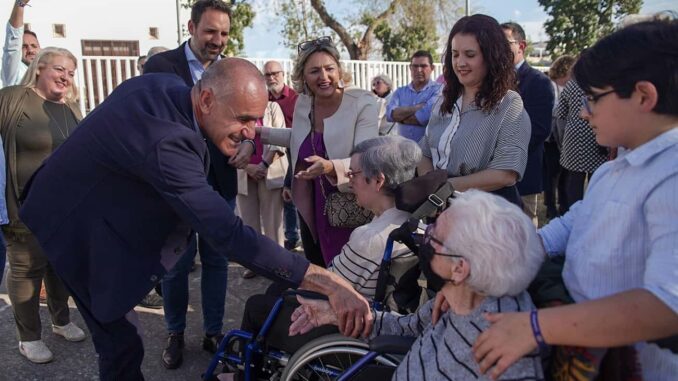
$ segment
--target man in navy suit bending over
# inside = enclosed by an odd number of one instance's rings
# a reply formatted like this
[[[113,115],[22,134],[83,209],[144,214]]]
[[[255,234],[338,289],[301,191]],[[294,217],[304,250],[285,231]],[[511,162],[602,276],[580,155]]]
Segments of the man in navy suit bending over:
[[[290,253],[244,224],[208,182],[209,157],[206,139],[210,139],[225,155],[234,155],[241,140],[254,137],[254,122],[263,115],[268,99],[264,78],[253,64],[238,58],[225,58],[209,67],[195,86],[189,88],[180,77],[172,74],[148,74],[125,81],[100,105],[83,120],[77,130],[39,169],[26,187],[20,217],[38,239],[55,270],[70,290],[91,332],[98,358],[101,380],[142,380],[141,367],[144,351],[133,308],[175,264],[185,251],[191,229],[200,233],[214,250],[262,275],[292,287],[301,287],[327,294],[342,318],[342,333],[355,336],[371,328],[368,304],[343,280],[321,268],[311,265],[301,256]]]
[[[180,367],[183,360],[184,332],[186,325],[186,315],[189,302],[189,273],[197,252],[199,252],[202,268],[201,281],[203,328],[205,335],[202,343],[203,349],[214,353],[222,336],[225,298],[226,298],[228,267],[228,256],[214,251],[203,237],[199,235],[197,241],[193,239],[182,258],[172,270],[163,278],[162,289],[164,316],[168,334],[167,344],[162,353],[162,362],[167,369],[174,369]],[[222,58],[221,54],[228,41],[232,15],[228,3],[221,0],[201,0],[193,3],[188,28],[191,38],[176,49],[163,52],[152,56],[145,65],[145,73],[173,73],[179,75],[188,86],[193,86],[200,79],[206,68]],[[210,167],[208,173],[208,182],[227,202],[235,210],[237,187],[236,169],[213,142],[208,139],[207,146],[210,158]]]

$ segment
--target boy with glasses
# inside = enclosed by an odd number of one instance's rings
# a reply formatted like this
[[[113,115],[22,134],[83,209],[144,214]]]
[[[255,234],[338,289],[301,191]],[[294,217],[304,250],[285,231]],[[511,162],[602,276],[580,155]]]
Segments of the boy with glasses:
[[[493,326],[479,337],[474,346],[475,356],[483,371],[496,378],[513,362],[536,348],[547,349],[549,344],[599,348],[634,344],[644,380],[673,380],[678,372],[678,280],[678,87],[678,20],[644,22],[629,26],[603,39],[582,54],[574,69],[574,76],[584,91],[582,115],[591,125],[599,144],[609,147],[623,147],[626,151],[615,160],[604,164],[594,174],[583,200],[573,205],[569,212],[540,230],[545,252],[552,256],[565,253],[563,280],[576,304],[530,312],[487,315]]]

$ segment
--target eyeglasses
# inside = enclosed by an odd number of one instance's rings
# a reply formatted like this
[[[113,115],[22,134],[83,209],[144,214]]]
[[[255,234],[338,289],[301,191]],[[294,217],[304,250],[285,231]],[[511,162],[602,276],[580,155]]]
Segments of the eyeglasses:
[[[298,45],[298,53],[300,53],[318,47],[333,47],[333,42],[331,36],[324,36],[317,39],[303,42]]]
[[[600,93],[587,95],[581,97],[581,101],[582,105],[588,114],[592,114],[592,109],[591,105],[594,104],[600,99],[605,96],[613,93],[617,91],[613,89],[611,90]]]
[[[62,75],[66,74],[67,75],[71,78],[74,78],[76,72],[67,70],[65,67],[59,65],[55,65],[51,67],[53,68],[52,69]]]
[[[279,74],[283,72],[281,71],[274,71],[272,72],[265,72],[264,75],[267,78],[273,77],[278,75]]]
[[[354,170],[350,170],[346,172],[346,176],[350,179],[352,179],[357,175],[363,172],[362,170],[352,171]]]
[[[414,70],[421,69],[425,69],[429,67],[431,65],[427,64],[410,64],[410,68]]]
[[[426,227],[423,239],[423,244],[433,247],[430,242],[434,242],[439,245],[449,250],[442,241],[433,236],[432,232],[435,224],[431,224]],[[434,249],[433,254],[442,256],[460,258],[465,258],[464,256],[450,253],[437,252]]]
[[[379,80],[374,80],[376,81],[372,82],[372,87],[375,87],[382,83],[384,83],[383,81]]]

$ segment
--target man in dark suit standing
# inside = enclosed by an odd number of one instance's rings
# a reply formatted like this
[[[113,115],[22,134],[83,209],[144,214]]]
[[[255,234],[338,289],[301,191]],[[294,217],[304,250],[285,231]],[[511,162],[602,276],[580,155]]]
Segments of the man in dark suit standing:
[[[518,89],[523,101],[525,109],[530,118],[531,124],[531,138],[529,143],[527,164],[522,179],[517,186],[523,202],[525,212],[531,217],[534,224],[538,226],[537,211],[537,195],[543,191],[542,176],[542,170],[544,146],[544,141],[550,133],[551,127],[551,120],[555,96],[551,82],[545,74],[531,67],[525,60],[525,51],[527,44],[525,33],[523,29],[519,24],[512,22],[501,24],[514,56],[513,61],[517,71]]]
[[[334,308],[340,312],[342,332],[353,336],[369,332],[372,317],[367,303],[346,281],[324,269],[309,264],[303,256],[292,254],[244,224],[207,180],[210,156],[205,140],[210,139],[223,154],[234,155],[242,139],[254,137],[255,121],[263,116],[267,101],[267,92],[263,77],[254,65],[244,59],[226,58],[209,67],[198,84],[190,88],[177,76],[168,74],[147,74],[122,82],[106,100],[87,116],[66,142],[47,159],[26,186],[20,217],[35,235],[54,269],[69,289],[91,333],[98,357],[101,380],[142,380],[143,347],[133,308],[182,256],[192,230],[198,231],[215,251],[287,286],[308,288],[328,295]]]
[[[163,365],[169,369],[179,368],[183,360],[184,334],[188,301],[188,274],[193,264],[197,250],[200,254],[202,269],[201,285],[204,335],[202,346],[206,351],[215,352],[222,335],[224,308],[227,286],[228,258],[221,253],[216,252],[198,235],[197,244],[195,239],[190,243],[184,256],[162,281],[163,306],[167,328],[169,334],[168,343],[162,354]],[[200,0],[193,5],[188,27],[191,38],[176,49],[153,55],[144,66],[145,73],[174,73],[180,76],[188,86],[192,86],[199,80],[207,67],[221,59],[221,52],[225,49],[229,34],[231,11],[228,4],[220,0]],[[236,170],[214,144],[208,140],[207,144],[211,162],[208,177],[208,181],[227,202],[234,211],[237,191],[237,179]]]

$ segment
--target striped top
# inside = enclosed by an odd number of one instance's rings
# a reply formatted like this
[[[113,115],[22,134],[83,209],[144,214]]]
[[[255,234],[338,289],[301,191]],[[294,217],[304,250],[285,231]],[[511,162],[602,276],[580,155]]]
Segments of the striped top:
[[[333,259],[329,269],[341,276],[353,285],[355,289],[369,300],[374,298],[380,267],[389,233],[398,227],[410,217],[409,213],[392,207],[373,219],[370,223],[356,228],[351,234],[349,240],[342,248],[340,254]],[[392,254],[394,258],[412,253],[404,244],[395,243]]]
[[[486,297],[478,308],[468,315],[457,315],[449,311],[443,315],[436,325],[430,325],[433,299],[423,305],[416,313],[403,316],[393,313],[375,312],[375,325],[370,336],[387,335],[414,336],[418,337],[394,373],[392,380],[490,380],[489,376],[481,374],[472,352],[472,346],[481,332],[488,328],[490,324],[481,316],[487,312],[507,312],[526,311],[534,308],[528,293],[524,291],[516,297],[506,296],[500,298]],[[499,380],[543,380],[543,375],[540,356],[535,352],[517,361],[505,371]]]
[[[511,170],[517,173],[520,181],[524,172],[527,161],[527,152],[531,134],[531,126],[529,117],[524,109],[522,99],[518,93],[510,90],[496,107],[489,114],[483,111],[473,103],[462,113],[458,128],[451,140],[452,149],[450,150],[447,170],[449,177],[465,176],[487,169]],[[441,151],[439,145],[441,137],[452,121],[452,114],[440,114],[440,108],[443,98],[439,97],[434,106],[425,135],[419,142],[425,156],[431,158],[433,149]]]

